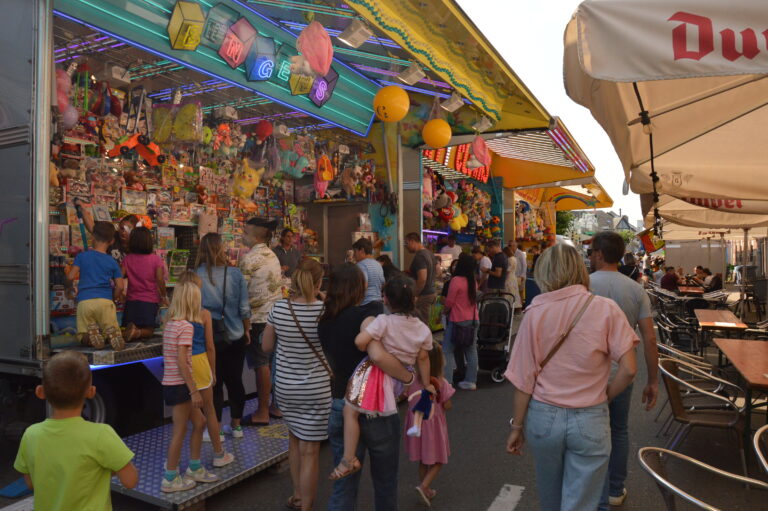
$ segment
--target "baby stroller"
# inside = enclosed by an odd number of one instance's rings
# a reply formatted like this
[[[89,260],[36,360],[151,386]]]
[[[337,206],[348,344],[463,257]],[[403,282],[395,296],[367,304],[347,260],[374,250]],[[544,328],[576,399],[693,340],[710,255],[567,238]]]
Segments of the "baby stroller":
[[[512,294],[499,291],[490,291],[483,294],[479,301],[479,322],[477,334],[477,344],[479,369],[490,370],[492,382],[503,383],[505,379],[504,374],[509,360],[512,344],[512,325],[514,310],[511,304],[514,298]]]

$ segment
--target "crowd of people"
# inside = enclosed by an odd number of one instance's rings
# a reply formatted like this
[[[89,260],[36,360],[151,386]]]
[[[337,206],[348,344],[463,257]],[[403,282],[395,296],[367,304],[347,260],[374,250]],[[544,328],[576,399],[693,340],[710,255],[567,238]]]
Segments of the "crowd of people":
[[[246,224],[244,240],[248,250],[237,267],[229,265],[220,235],[211,232],[202,237],[194,270],[183,273],[170,301],[163,336],[163,399],[172,409],[173,432],[160,485],[163,492],[181,491],[219,479],[214,470],[235,460],[224,447],[225,434],[241,439],[244,426],[268,425],[271,418],[282,417],[288,426],[290,474],[294,489],[285,505],[294,510],[314,510],[321,473],[319,454],[321,442],[329,439],[334,462],[327,472],[334,485],[327,509],[353,509],[364,461],[369,458],[376,509],[397,509],[399,452],[402,437],[410,461],[419,463],[418,496],[428,507],[438,492],[432,486],[450,454],[445,411],[450,410],[457,364],[465,366],[457,388],[470,391],[477,389],[477,354],[478,302],[483,293],[509,292],[510,307],[520,311],[528,263],[513,240],[503,249],[498,241],[487,244],[487,253],[455,251],[455,239],[445,245],[456,259],[442,293],[446,328],[441,343],[434,342],[428,323],[437,295],[435,281],[438,271],[434,254],[424,247],[417,232],[405,236],[405,248],[414,256],[407,272],[400,271],[386,255],[374,260],[370,241],[361,238],[352,247],[354,261],[333,268],[325,285],[322,265],[295,252],[290,231],[281,232],[279,247],[268,247],[275,222],[254,217]],[[646,410],[654,406],[658,390],[656,347],[648,296],[625,267],[624,242],[616,233],[596,234],[589,253],[591,276],[580,254],[570,245],[556,244],[536,255],[533,275],[541,294],[533,298],[520,324],[505,376],[516,386],[507,451],[518,455],[524,442],[532,444],[541,509],[601,509],[624,501],[629,447],[628,422],[632,384],[636,369],[635,347],[641,340],[648,376],[642,395]],[[87,363],[83,356],[66,351],[47,363],[38,396],[51,402],[53,417],[25,432],[15,466],[35,488],[50,484],[50,465],[40,458],[53,440],[76,434],[56,421],[78,418],[85,399],[94,393]],[[94,225],[96,262],[79,259],[81,304],[93,300],[88,289],[108,290],[125,275],[107,250],[116,233]],[[113,471],[128,488],[139,478],[128,451],[109,426],[95,425],[93,443],[113,446],[113,454],[93,457],[87,462],[94,484],[107,484]],[[146,263],[141,270],[128,273],[128,292],[137,286],[151,305],[166,300],[158,269]],[[241,374],[245,361],[255,373],[259,406],[251,417],[243,417],[245,394]],[[63,477],[60,490],[65,499],[109,499],[108,491],[87,494],[82,482]],[[136,226],[129,235],[127,261],[135,254],[146,256],[144,232]],[[221,427],[224,386],[228,393],[231,423]],[[203,440],[212,442],[214,456],[207,467],[200,455]],[[188,440],[190,456],[185,472],[179,467],[181,449]],[[142,335],[152,324],[134,319],[131,335]],[[405,428],[401,428],[397,400],[408,401]],[[282,287],[286,273],[291,277],[291,293],[284,298]],[[139,305],[135,318],[154,310]]]

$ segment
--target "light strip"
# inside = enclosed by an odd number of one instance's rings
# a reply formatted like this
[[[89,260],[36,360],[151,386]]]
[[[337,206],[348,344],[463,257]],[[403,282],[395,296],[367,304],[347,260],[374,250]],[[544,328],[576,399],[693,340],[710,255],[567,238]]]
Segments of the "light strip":
[[[383,85],[394,85],[406,90],[437,97],[445,99],[450,97],[450,94],[446,94],[426,89],[410,86],[406,85],[402,83],[397,83],[384,80],[378,80],[379,83]]]
[[[361,71],[379,74],[387,76],[396,77],[400,73],[396,71],[389,70],[358,64],[353,63],[352,66]],[[448,83],[427,78],[425,78],[416,83],[421,83],[434,86],[448,89],[452,88]]]

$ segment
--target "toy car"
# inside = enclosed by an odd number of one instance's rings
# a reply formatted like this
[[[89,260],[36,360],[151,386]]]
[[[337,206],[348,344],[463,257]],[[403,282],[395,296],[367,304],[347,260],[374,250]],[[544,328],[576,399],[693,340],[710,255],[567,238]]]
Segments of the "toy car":
[[[117,145],[106,154],[110,157],[115,157],[119,155],[126,156],[131,150],[135,150],[146,162],[149,166],[157,166],[162,164],[166,161],[166,157],[161,154],[160,146],[150,141],[149,137],[138,133],[131,136]]]

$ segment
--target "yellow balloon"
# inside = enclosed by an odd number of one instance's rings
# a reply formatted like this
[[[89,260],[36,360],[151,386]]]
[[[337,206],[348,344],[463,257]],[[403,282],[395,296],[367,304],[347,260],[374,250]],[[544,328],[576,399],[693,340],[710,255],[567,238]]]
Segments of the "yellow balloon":
[[[410,105],[410,100],[408,94],[400,87],[392,85],[383,88],[378,91],[374,98],[373,104],[375,113],[378,118],[385,122],[397,122],[403,119],[407,115]]]
[[[422,136],[426,144],[433,148],[441,148],[446,146],[450,141],[452,134],[450,125],[444,119],[432,119],[426,123],[422,131]]]

